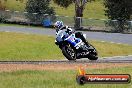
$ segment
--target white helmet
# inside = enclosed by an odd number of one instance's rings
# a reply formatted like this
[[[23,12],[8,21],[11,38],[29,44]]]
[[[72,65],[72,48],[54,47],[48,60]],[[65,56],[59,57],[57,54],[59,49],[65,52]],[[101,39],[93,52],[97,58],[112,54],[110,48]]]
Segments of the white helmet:
[[[63,26],[63,22],[61,21],[56,21],[54,25],[56,28],[61,28]]]

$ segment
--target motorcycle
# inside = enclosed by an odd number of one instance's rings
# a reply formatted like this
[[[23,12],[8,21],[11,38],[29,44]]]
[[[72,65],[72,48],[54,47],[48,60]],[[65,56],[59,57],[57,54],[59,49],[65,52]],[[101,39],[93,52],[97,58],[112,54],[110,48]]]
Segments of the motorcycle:
[[[59,47],[62,51],[63,55],[69,60],[74,60],[84,58],[88,58],[90,60],[96,60],[98,59],[98,55],[97,51],[91,44],[86,41],[86,35],[81,32],[74,32],[70,34],[68,33],[64,30],[59,30],[61,31],[57,31],[59,32],[55,34],[57,35],[55,42],[56,45],[59,46]]]

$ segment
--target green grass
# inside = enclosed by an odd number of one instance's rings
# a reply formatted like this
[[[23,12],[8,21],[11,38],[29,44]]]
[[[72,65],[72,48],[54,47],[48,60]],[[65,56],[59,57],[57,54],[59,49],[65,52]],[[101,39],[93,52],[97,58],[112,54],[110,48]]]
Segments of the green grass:
[[[93,18],[97,19],[95,18],[99,19],[104,18],[108,18],[103,14],[105,14],[104,10],[105,8],[103,4],[103,0],[95,0],[95,2],[87,3],[87,4],[84,11],[84,18]],[[58,15],[65,16],[69,16],[73,17],[75,14],[75,5],[73,4],[69,6],[69,7],[65,9],[65,8],[60,7],[54,3],[52,2],[51,1],[51,6],[54,7],[55,7],[55,11]]]
[[[26,2],[28,0],[22,0],[25,2],[22,2],[18,0],[17,1],[15,0],[6,0],[8,1],[4,3],[4,0],[1,0],[0,1],[2,1],[2,3],[7,7],[5,8],[13,11],[15,10],[20,11],[24,11],[25,10]]]
[[[13,24],[0,23],[0,26],[12,26],[21,27],[25,27],[25,25]],[[26,27],[28,27],[27,25]],[[30,26],[29,25],[29,27],[30,27]]]
[[[0,23],[0,27],[5,26],[11,26],[15,27],[13,26],[17,27],[21,27],[34,28],[45,29],[49,29],[48,28],[44,28],[43,26],[38,26],[26,25],[14,24],[2,23]]]
[[[95,0],[95,2],[88,3],[85,8],[84,13],[84,18],[98,18],[99,19],[104,18],[108,18],[103,14],[105,13],[104,10],[105,9],[103,4],[103,0]],[[74,6],[75,8],[74,4],[70,5],[68,8],[64,8],[60,7],[54,3],[53,4],[53,0],[50,5],[51,7],[55,8],[55,11],[57,15],[65,16],[69,16],[73,17],[75,13],[75,9]],[[25,10],[26,2],[28,0],[24,0],[24,2],[23,3],[19,1],[13,0],[7,0],[7,4],[6,2],[5,4],[7,8],[5,9],[15,10],[24,11]]]
[[[95,46],[98,52],[100,57],[116,56],[122,56],[125,55],[123,56],[128,55],[132,55],[132,45],[118,44],[116,44],[107,42],[93,41],[94,40],[90,41],[93,46]]]
[[[83,19],[82,26],[86,26],[95,27],[105,27],[105,22],[107,22],[103,20],[99,20],[89,19]]]
[[[132,83],[128,84],[86,84],[82,86],[78,85],[76,82],[76,74],[79,73],[75,70],[57,71],[50,71],[46,70],[42,71],[33,71],[29,70],[25,71],[21,70],[22,71],[6,72],[1,72],[0,75],[0,88],[130,88],[132,87]],[[132,67],[116,67],[113,69],[114,68],[106,69],[87,69],[87,73],[90,74],[128,74],[132,75]]]
[[[0,60],[39,60],[56,59],[63,59],[64,57],[61,52],[61,51],[54,43],[55,38],[50,36],[36,35],[30,34],[14,33],[0,32]],[[95,47],[98,51],[100,57],[109,56],[129,55],[131,55],[132,53],[132,45],[123,45],[107,43],[103,43],[99,41],[90,41]]]
[[[108,18],[103,14],[105,14],[104,10],[105,10],[103,3],[103,0],[95,0],[95,2],[88,3],[85,8],[84,12],[83,16],[84,14],[84,18],[96,18],[94,19]],[[67,8],[66,9],[58,6],[52,2],[51,5],[51,6],[55,7],[55,10],[58,15],[65,16],[69,16],[73,17],[75,14],[75,5],[73,4],[71,5]]]
[[[0,35],[0,58],[1,58],[0,60],[38,60],[55,59],[59,59],[63,57],[61,53],[60,52],[60,51],[54,43],[54,38],[49,36],[33,35],[12,33],[7,33],[1,32]]]
[[[105,0],[95,0],[94,2],[90,2],[86,4],[84,11],[84,18],[88,18],[101,19],[107,19],[107,17],[103,14],[105,14],[105,10],[104,12],[105,6],[104,8],[103,1]],[[51,0],[50,6],[53,7],[56,13],[56,15],[60,15],[58,16],[57,16],[56,20],[62,20],[66,25],[73,26],[74,24],[74,20],[73,18],[75,14],[75,7],[74,3],[67,8],[64,8],[59,6],[52,1]],[[23,3],[18,0],[19,1],[13,0],[7,0],[7,2],[2,4],[5,4],[7,10],[8,9],[15,11],[13,10],[23,11],[21,12],[25,11],[26,1],[28,0],[22,0],[24,1]],[[98,20],[94,20],[84,19],[82,25],[83,26],[95,26],[104,27],[105,25],[104,21]],[[68,17],[63,17],[65,16],[70,16]]]

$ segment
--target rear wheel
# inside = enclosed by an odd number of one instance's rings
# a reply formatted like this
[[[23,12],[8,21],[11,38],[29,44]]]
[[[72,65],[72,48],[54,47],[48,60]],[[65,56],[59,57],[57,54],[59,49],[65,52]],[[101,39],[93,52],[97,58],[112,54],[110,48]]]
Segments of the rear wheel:
[[[70,45],[70,44],[67,45],[62,47],[62,52],[65,57],[69,60],[76,60],[76,55],[75,51]]]

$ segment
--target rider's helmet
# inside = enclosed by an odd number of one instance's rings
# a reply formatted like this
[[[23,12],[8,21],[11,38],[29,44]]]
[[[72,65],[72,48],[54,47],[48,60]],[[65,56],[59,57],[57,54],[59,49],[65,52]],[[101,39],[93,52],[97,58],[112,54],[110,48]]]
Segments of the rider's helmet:
[[[55,28],[59,29],[63,26],[63,22],[61,21],[56,21],[54,25],[55,27]]]

